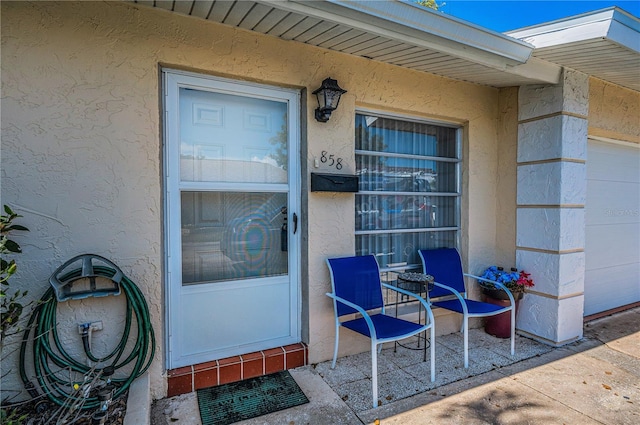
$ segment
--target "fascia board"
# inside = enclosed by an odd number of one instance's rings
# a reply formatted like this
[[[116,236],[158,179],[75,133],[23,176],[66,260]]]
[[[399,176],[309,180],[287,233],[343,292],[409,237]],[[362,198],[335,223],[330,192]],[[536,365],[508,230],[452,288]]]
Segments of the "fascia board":
[[[518,75],[535,82],[537,84],[560,84],[563,67],[554,63],[543,60],[532,56],[527,63],[511,67],[506,72],[514,75]]]
[[[294,0],[258,0],[261,2],[280,9],[286,10],[352,27],[369,33],[433,50],[500,70],[504,70],[508,67],[524,63],[529,59],[533,50],[533,46],[511,37],[475,26],[464,21],[431,11],[408,2],[395,0],[379,1],[354,1],[332,0],[316,1]]]
[[[606,37],[611,23],[607,21],[601,21],[599,22],[592,22],[587,25],[575,26],[558,29],[552,29],[537,33],[529,33],[528,35],[512,34],[517,37],[535,46],[536,49],[561,45],[595,39],[601,39]]]
[[[612,21],[607,38],[611,41],[637,53],[640,53],[640,32],[638,29],[634,29],[626,25],[620,21]]]
[[[625,12],[614,7],[607,9],[560,20],[549,23],[507,32],[508,35],[531,43],[537,48],[551,47],[566,44],[596,39],[606,39],[635,52],[640,52],[640,20]]]
[[[614,14],[614,8],[613,8],[603,10],[561,19],[536,25],[505,32],[505,34],[518,39],[547,32],[553,32],[565,30],[571,27],[576,27],[587,26],[593,23],[606,21],[610,21]]]

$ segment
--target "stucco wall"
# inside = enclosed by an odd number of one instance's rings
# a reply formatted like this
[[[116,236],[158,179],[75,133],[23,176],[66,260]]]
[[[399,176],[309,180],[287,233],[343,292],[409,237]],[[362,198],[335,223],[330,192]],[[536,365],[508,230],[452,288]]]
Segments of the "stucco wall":
[[[506,160],[497,143],[498,90],[401,69],[375,62],[128,3],[2,2],[2,200],[20,212],[31,233],[18,237],[24,249],[15,282],[29,289],[34,296],[43,293],[52,270],[74,255],[91,251],[111,259],[141,288],[148,301],[157,338],[157,356],[151,369],[153,397],[164,396],[164,315],[162,162],[160,66],[164,66],[306,90],[305,151],[301,152],[307,173],[313,169],[313,159],[325,150],[345,159],[343,173],[354,172],[354,113],[358,106],[458,123],[464,126],[463,207],[463,255],[474,272],[496,261],[496,217],[504,217],[504,208],[498,215],[497,194],[515,190],[511,185],[497,185],[498,159]],[[334,333],[331,303],[324,294],[331,288],[325,258],[354,253],[354,195],[309,193],[300,218],[308,230],[307,257],[301,260],[309,266],[302,277],[304,322],[311,362],[323,361],[332,355]],[[316,102],[310,93],[329,75],[348,91],[328,123],[319,123],[312,118]],[[71,309],[69,323],[108,318],[109,309],[83,305]],[[366,341],[357,339],[341,344],[342,354],[367,350]],[[507,247],[499,257],[514,256]]]
[[[496,263],[508,268],[517,266],[515,257],[516,237],[515,239],[516,225],[517,159],[518,115],[518,87],[500,89],[498,135],[497,139],[498,147],[497,193],[496,234]]]
[[[589,81],[589,97],[588,130],[589,135],[630,142],[640,143],[640,92],[628,89],[591,77]]]

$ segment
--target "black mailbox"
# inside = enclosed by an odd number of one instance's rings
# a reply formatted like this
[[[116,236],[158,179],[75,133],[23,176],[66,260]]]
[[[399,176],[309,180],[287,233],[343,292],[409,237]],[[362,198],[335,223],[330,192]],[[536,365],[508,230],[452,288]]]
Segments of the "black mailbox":
[[[332,174],[311,173],[311,191],[342,192],[358,192],[358,176],[354,175]]]

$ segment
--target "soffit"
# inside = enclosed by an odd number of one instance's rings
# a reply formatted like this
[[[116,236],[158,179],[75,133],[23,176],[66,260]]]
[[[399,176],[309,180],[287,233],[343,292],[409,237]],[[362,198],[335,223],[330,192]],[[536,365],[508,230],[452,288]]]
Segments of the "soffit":
[[[633,90],[640,91],[640,19],[618,8],[610,8],[574,17],[509,32],[508,35],[530,43],[536,47],[533,53],[534,57],[561,65]]]
[[[172,0],[132,0],[137,4],[163,9],[176,13],[223,24],[390,64],[406,68],[493,87],[505,87],[541,83],[558,83],[561,70],[559,66],[540,60],[530,60],[533,47],[524,42],[418,6],[410,1],[348,1],[332,0],[318,1],[284,0],[270,1]]]

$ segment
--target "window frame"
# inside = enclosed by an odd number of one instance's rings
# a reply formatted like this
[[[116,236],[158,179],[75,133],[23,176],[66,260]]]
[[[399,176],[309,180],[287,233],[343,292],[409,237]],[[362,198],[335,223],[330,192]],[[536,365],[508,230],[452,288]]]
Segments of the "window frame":
[[[455,197],[454,203],[455,213],[454,226],[410,228],[400,229],[354,230],[354,237],[379,234],[423,233],[449,231],[455,231],[454,247],[460,250],[461,238],[462,204],[463,125],[459,124],[400,113],[391,113],[375,109],[363,108],[356,108],[354,118],[358,115],[369,115],[381,118],[449,128],[455,129],[455,158],[434,156],[416,155],[402,153],[392,154],[383,152],[355,149],[355,124],[354,128],[354,157],[356,165],[355,174],[359,173],[357,157],[361,155],[438,161],[443,162],[449,162],[455,164],[455,187],[453,192],[429,192],[429,196],[442,197]],[[414,195],[421,192],[410,192],[377,190],[365,191],[359,190],[356,194],[356,200],[353,213],[357,213],[357,197],[363,195]],[[386,266],[380,263],[380,271],[384,274],[389,272],[421,269],[421,264],[408,263],[395,266]]]

